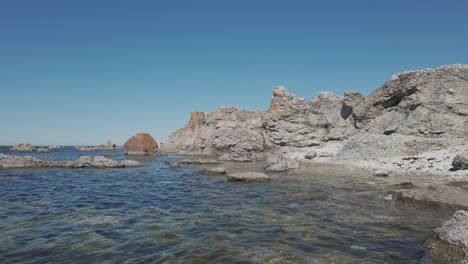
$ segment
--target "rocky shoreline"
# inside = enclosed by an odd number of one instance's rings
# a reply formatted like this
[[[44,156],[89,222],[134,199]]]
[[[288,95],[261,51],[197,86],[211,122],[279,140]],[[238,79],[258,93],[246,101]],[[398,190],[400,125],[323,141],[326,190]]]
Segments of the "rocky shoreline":
[[[342,97],[328,92],[320,92],[310,101],[291,94],[283,85],[274,89],[270,108],[266,111],[259,110],[247,111],[228,106],[220,108],[211,113],[192,112],[188,124],[171,135],[167,143],[157,150],[157,154],[198,155],[218,155],[222,161],[237,161],[250,162],[255,160],[264,161],[266,170],[281,171],[301,168],[304,164],[329,163],[347,165],[373,171],[375,176],[396,178],[398,174],[426,174],[445,181],[468,183],[468,65],[450,65],[437,68],[398,73],[382,86],[367,96],[348,91]],[[468,263],[467,245],[468,237],[467,211],[457,211],[451,219],[433,232],[427,243],[427,257],[439,263]],[[415,187],[412,182],[400,183],[400,189],[384,196],[386,200],[397,200],[452,211],[468,208],[468,189],[452,184],[422,187]],[[264,183],[270,179],[265,175],[257,180]],[[456,232],[458,240],[451,239]]]
[[[188,124],[171,135],[167,143],[157,150],[158,154],[170,153],[180,155],[220,155],[222,160],[244,161],[257,160],[266,160],[275,155],[281,155],[292,160],[322,162],[353,165],[361,168],[394,172],[408,172],[427,173],[459,179],[468,178],[468,170],[459,168],[466,168],[466,159],[459,159],[461,166],[454,166],[453,161],[456,155],[466,155],[468,149],[468,65],[450,65],[437,68],[398,73],[382,86],[367,97],[355,92],[345,92],[344,97],[327,92],[320,92],[310,101],[291,94],[285,87],[279,86],[274,89],[270,109],[249,111],[239,110],[234,107],[223,107],[211,113],[199,112],[192,112]]]
[[[468,263],[468,226],[467,222],[468,198],[468,65],[450,65],[437,68],[398,73],[382,86],[367,96],[348,91],[342,97],[328,92],[320,92],[310,101],[292,94],[283,86],[274,87],[270,108],[266,111],[259,110],[245,111],[229,106],[222,107],[211,113],[192,112],[188,124],[172,134],[167,143],[159,145],[148,133],[138,133],[124,144],[124,153],[132,155],[160,155],[201,156],[201,158],[183,160],[177,163],[165,162],[172,170],[185,166],[217,166],[232,162],[260,162],[264,165],[262,171],[231,171],[222,167],[206,168],[199,173],[209,175],[226,175],[228,182],[251,182],[264,184],[273,179],[263,172],[271,173],[299,170],[322,163],[337,164],[370,171],[369,177],[398,178],[400,174],[413,175],[423,174],[432,176],[435,184],[420,186],[417,178],[410,182],[400,182],[396,189],[383,194],[385,200],[411,203],[418,206],[438,208],[455,214],[431,234],[426,243],[427,255],[438,263]],[[93,158],[84,156],[75,161],[58,162],[38,159],[29,156],[21,157],[0,154],[0,168],[124,168],[142,166],[139,162],[129,160],[120,162],[99,156]],[[31,146],[23,145],[16,147],[21,151],[32,151]],[[303,199],[315,199],[314,194],[299,194]]]

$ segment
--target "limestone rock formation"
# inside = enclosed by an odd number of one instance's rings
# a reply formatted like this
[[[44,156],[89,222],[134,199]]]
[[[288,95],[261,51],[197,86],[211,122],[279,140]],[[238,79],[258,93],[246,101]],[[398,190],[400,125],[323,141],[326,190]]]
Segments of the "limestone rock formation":
[[[431,137],[442,137],[446,136],[463,137],[468,137],[468,104],[468,65],[451,65],[440,67],[436,69],[426,69],[395,74],[391,79],[380,88],[374,91],[352,110],[352,114],[355,124],[359,128],[378,134],[389,134],[396,133],[408,135]]]
[[[168,142],[161,149],[167,153],[198,155],[222,155],[222,160],[231,160],[235,157],[262,160],[273,154],[282,154],[293,159],[304,159],[308,152],[317,154],[314,160],[339,162],[352,161],[356,164],[371,164],[366,161],[387,161],[385,170],[399,169],[401,164],[406,169],[421,169],[431,172],[435,170],[448,171],[452,165],[446,159],[452,159],[457,153],[468,152],[468,65],[450,65],[432,69],[427,69],[395,74],[388,82],[367,96],[354,92],[346,91],[343,97],[327,92],[320,92],[310,101],[292,94],[283,86],[275,87],[268,111],[255,110],[251,111],[238,110],[234,107],[223,107],[211,113],[193,112],[188,124],[171,135]],[[416,162],[404,159],[416,155],[424,157]],[[393,161],[397,158],[403,162]]]
[[[127,141],[124,145],[124,150],[125,154],[136,155],[145,155],[150,154],[155,151],[158,147],[157,143],[151,135],[146,133],[138,133],[128,140]]]
[[[448,220],[442,223],[442,225],[436,229],[430,234],[429,238],[426,242],[426,248],[428,253],[428,257],[436,263],[447,264],[464,264],[468,263],[468,211],[460,210],[455,212],[453,216]]]
[[[263,111],[258,110],[254,111],[240,111],[233,107],[223,107],[209,114],[202,112],[192,112],[189,123],[183,128],[173,133],[170,137],[167,143],[163,146],[164,150],[178,154],[205,155],[231,153],[237,153],[243,156],[250,155],[253,153],[260,153],[270,148],[271,145],[265,131],[261,130]]]
[[[10,151],[19,152],[30,152],[37,151],[35,150],[37,149],[30,144],[24,143],[20,143],[15,145],[10,149]]]

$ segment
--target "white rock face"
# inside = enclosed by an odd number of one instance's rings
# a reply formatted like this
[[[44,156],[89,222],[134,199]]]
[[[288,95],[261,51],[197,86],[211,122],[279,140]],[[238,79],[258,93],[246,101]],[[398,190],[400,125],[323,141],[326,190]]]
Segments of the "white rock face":
[[[387,171],[403,169],[433,172],[447,172],[451,167],[450,162],[446,162],[446,157],[438,156],[440,151],[446,151],[451,160],[457,154],[468,151],[468,71],[468,65],[450,65],[437,68],[400,73],[366,97],[358,93],[347,91],[343,97],[327,92],[320,92],[310,101],[291,94],[283,85],[274,89],[270,107],[267,111],[256,110],[252,111],[238,110],[234,107],[223,107],[211,113],[192,112],[189,123],[183,128],[173,133],[166,144],[162,147],[163,151],[180,154],[210,154],[235,156],[250,159],[264,159],[272,154],[282,154],[291,158],[304,159],[308,151],[315,151],[317,155],[313,161],[349,162],[372,166],[385,166]],[[426,159],[416,161],[404,159],[413,156],[420,156]],[[457,172],[460,176],[464,172]]]

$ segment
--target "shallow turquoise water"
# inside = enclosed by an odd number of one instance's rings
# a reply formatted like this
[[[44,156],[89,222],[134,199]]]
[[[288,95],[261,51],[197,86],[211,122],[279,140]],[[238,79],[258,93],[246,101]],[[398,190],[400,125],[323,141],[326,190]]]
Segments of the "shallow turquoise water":
[[[143,168],[99,170],[81,169],[71,170],[0,170],[0,263],[418,263],[424,255],[423,243],[428,231],[440,223],[442,216],[434,212],[426,211],[383,199],[384,193],[390,184],[384,180],[369,181],[362,172],[325,165],[304,169],[295,173],[271,174],[273,180],[268,183],[243,184],[227,182],[225,176],[207,176],[196,173],[201,167],[168,168],[162,163],[167,160],[174,162],[183,157],[149,157],[136,159],[146,164]],[[78,152],[70,149],[63,149],[48,153],[33,153],[36,157],[60,160],[77,158],[82,155],[96,155],[104,153],[122,153],[119,151]],[[301,192],[310,192],[325,196],[321,199],[305,201],[290,196]],[[227,163],[228,170],[260,170],[254,165]],[[111,158],[124,159],[124,155]]]

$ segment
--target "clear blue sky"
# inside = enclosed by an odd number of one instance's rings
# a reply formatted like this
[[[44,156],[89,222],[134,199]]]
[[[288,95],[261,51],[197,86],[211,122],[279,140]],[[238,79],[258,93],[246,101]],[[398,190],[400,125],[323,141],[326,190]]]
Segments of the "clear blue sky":
[[[111,139],[120,145],[136,132],[149,132],[159,141],[165,141],[171,132],[185,125],[192,110],[210,111],[225,105],[233,105],[243,109],[268,109],[273,86],[286,85],[292,93],[310,99],[319,91],[327,90],[341,95],[347,89],[367,94],[379,87],[396,72],[456,63],[468,63],[468,0],[352,1],[239,0],[145,1],[91,0],[68,1],[60,0],[0,0],[0,145],[27,142],[37,145],[60,145],[99,144]]]

